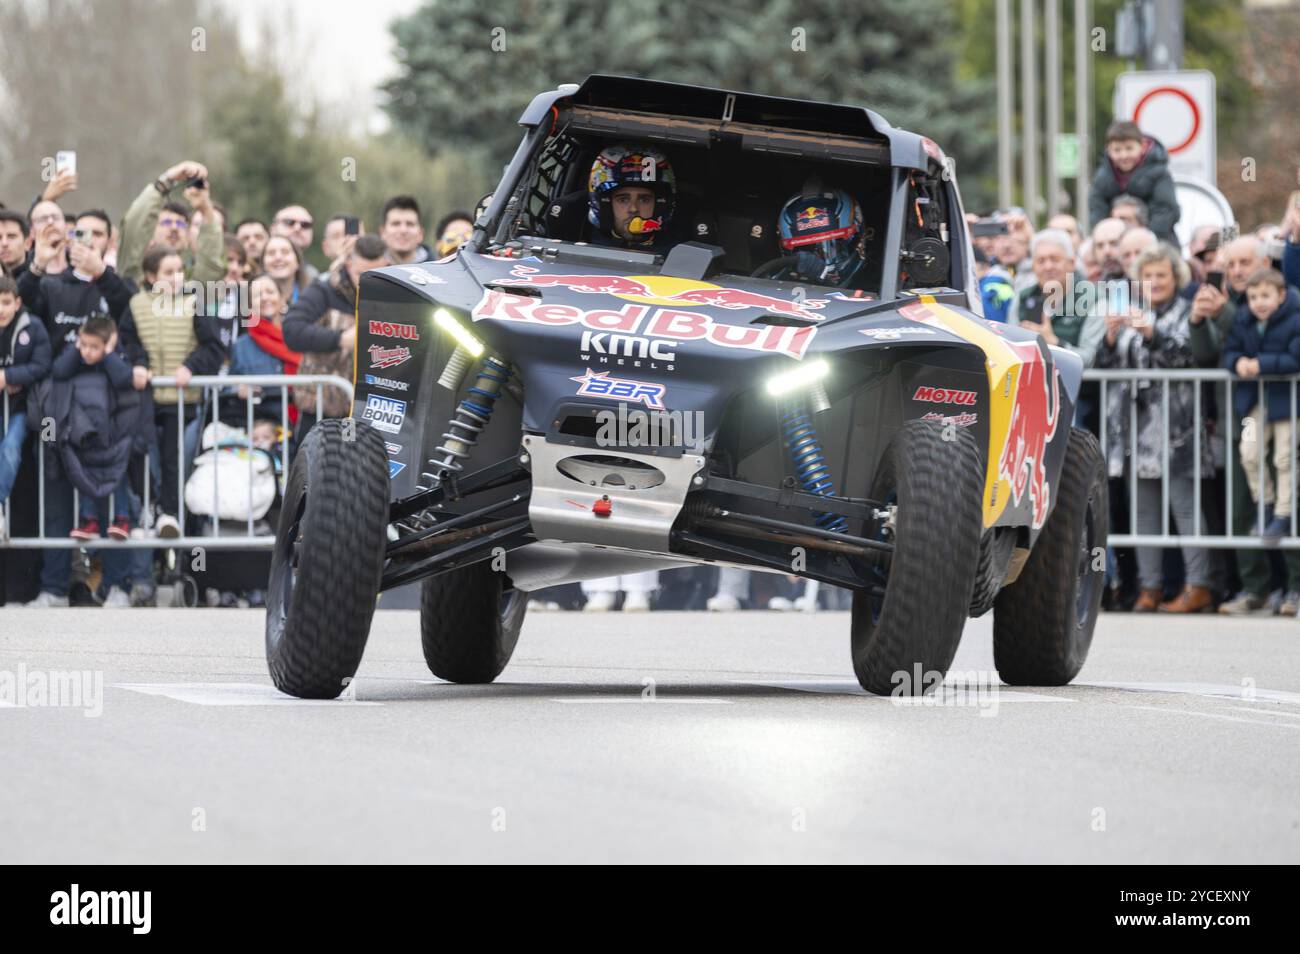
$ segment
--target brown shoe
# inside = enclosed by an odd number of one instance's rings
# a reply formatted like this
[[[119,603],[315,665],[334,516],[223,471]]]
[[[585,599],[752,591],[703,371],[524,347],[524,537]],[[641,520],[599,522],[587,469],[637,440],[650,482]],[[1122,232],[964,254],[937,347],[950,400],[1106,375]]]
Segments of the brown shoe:
[[[1173,599],[1159,605],[1159,611],[1167,613],[1204,613],[1213,611],[1213,595],[1207,587],[1187,586]]]
[[[1139,596],[1132,608],[1132,612],[1139,613],[1155,612],[1160,607],[1160,603],[1163,592],[1161,588],[1142,588]]]

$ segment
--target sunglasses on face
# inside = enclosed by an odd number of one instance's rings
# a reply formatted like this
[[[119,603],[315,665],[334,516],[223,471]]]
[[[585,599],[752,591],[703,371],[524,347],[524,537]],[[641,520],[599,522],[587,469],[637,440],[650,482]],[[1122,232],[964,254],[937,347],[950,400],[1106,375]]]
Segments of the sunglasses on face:
[[[180,229],[189,227],[187,220],[176,218],[163,218],[159,220],[159,225],[165,228],[175,228]]]
[[[286,218],[277,219],[277,224],[285,227],[294,228],[311,229],[313,226],[313,221],[309,219],[303,220]]]

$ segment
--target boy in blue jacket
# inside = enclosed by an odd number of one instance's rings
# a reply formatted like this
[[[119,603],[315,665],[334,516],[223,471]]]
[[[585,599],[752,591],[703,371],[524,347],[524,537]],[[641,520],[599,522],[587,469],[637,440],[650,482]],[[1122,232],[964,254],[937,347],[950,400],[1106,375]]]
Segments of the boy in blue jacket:
[[[1256,526],[1253,532],[1263,537],[1266,543],[1275,543],[1290,531],[1292,487],[1291,465],[1295,436],[1292,432],[1289,382],[1280,381],[1264,384],[1264,401],[1260,402],[1260,385],[1253,380],[1263,375],[1288,375],[1300,373],[1300,295],[1288,288],[1281,274],[1273,269],[1259,269],[1246,282],[1247,297],[1230,330],[1224,349],[1224,366],[1244,380],[1235,386],[1234,410],[1243,423],[1239,448],[1241,465],[1257,508],[1262,498],[1265,505],[1264,527]],[[1267,466],[1262,467],[1270,440],[1273,445],[1273,465],[1276,476],[1276,493]]]
[[[4,538],[6,530],[4,506],[13,488],[21,458],[22,448],[27,433],[26,420],[26,390],[48,374],[51,366],[51,346],[45,326],[41,321],[33,319],[23,308],[14,279],[0,274],[0,395],[0,461],[0,539]]]

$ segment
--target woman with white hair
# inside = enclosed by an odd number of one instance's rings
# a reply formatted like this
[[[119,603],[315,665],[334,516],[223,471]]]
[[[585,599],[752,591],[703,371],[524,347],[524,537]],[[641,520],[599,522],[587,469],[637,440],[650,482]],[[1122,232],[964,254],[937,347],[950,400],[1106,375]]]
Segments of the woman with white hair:
[[[1136,378],[1132,384],[1111,382],[1107,388],[1105,450],[1110,478],[1122,478],[1126,496],[1136,472],[1136,534],[1160,535],[1163,522],[1163,480],[1167,460],[1168,506],[1172,512],[1171,531],[1186,536],[1196,532],[1194,479],[1213,474],[1213,460],[1202,422],[1195,417],[1195,382],[1168,382],[1168,432],[1165,427],[1165,383]],[[1096,357],[1098,368],[1196,368],[1197,363],[1189,343],[1191,303],[1178,293],[1190,280],[1190,270],[1175,247],[1163,243],[1141,254],[1134,263],[1134,274],[1143,289],[1145,308],[1106,316],[1104,339]],[[1212,569],[1207,549],[1182,547],[1186,586],[1176,597],[1162,602],[1164,590],[1161,547],[1138,547],[1137,554],[1140,594],[1134,612],[1213,612]],[[1201,461],[1198,471],[1194,454],[1199,427]],[[1136,402],[1136,432],[1129,430]]]

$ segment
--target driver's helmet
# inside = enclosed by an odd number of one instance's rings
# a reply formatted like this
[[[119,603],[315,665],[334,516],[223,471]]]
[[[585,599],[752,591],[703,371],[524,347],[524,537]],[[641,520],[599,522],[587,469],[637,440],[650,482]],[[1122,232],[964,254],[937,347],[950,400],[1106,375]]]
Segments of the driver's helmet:
[[[596,158],[590,171],[588,190],[589,208],[588,217],[591,224],[606,234],[613,234],[612,196],[620,187],[639,186],[650,188],[656,195],[654,216],[650,219],[633,219],[629,231],[637,235],[644,234],[647,242],[653,241],[658,233],[663,233],[670,223],[675,204],[675,174],[667,156],[655,149],[632,145],[616,145],[604,149]]]
[[[861,243],[863,236],[863,215],[859,203],[843,189],[827,189],[822,191],[801,193],[788,200],[782,208],[778,222],[781,249],[799,260],[798,271],[809,277],[841,285],[847,284],[862,264]]]

